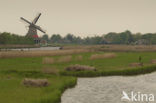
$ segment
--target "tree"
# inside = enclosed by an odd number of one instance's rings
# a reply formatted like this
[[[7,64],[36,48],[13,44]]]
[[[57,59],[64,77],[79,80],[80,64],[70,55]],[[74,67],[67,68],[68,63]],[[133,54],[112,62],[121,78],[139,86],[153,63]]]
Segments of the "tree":
[[[124,44],[129,44],[133,42],[133,37],[131,32],[127,30],[126,31],[119,34],[120,36],[120,37],[121,42],[119,43]]]
[[[61,43],[62,41],[62,36],[61,38],[60,34],[53,34],[51,37],[51,42],[54,43]]]
[[[64,37],[64,41],[67,43],[72,43],[74,40],[74,35],[69,33],[70,34],[68,34]]]
[[[49,38],[47,34],[45,34],[40,38],[48,42],[49,40]]]
[[[2,32],[4,33],[0,33],[0,44],[34,44],[34,43],[33,39],[28,37],[16,35],[17,34],[6,33],[8,32]]]
[[[111,32],[104,36],[105,39],[108,44],[119,44],[120,42],[119,34],[118,34],[114,32]]]
[[[135,43],[137,41],[141,39],[142,39],[142,34],[141,33],[137,33],[133,35],[133,39]]]

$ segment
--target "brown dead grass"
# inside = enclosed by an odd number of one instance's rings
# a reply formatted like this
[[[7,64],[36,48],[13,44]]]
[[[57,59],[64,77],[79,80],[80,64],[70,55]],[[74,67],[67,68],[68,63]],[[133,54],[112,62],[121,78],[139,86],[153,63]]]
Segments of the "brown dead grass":
[[[88,70],[95,71],[97,70],[93,67],[90,67],[90,66],[75,64],[77,65],[72,65],[66,68],[65,69],[65,70],[70,71],[81,71]]]
[[[103,54],[95,54],[91,55],[90,59],[92,60],[99,59],[112,58],[116,57],[116,54],[114,53],[107,53]]]
[[[79,46],[65,46],[64,45],[63,50],[53,50],[49,51],[51,50],[43,51],[1,51],[0,54],[0,58],[7,58],[24,57],[31,57],[48,56],[64,55],[68,55],[75,54],[88,52],[103,51],[110,51],[112,52],[117,51],[121,52],[132,51],[141,51],[139,52],[148,51],[156,51],[156,45],[96,45],[86,46],[88,45],[82,46],[83,45]]]
[[[118,52],[123,51],[121,52],[134,51],[140,52],[149,51],[156,51],[156,45],[102,45],[104,46],[99,46],[95,47],[97,50],[102,51],[120,51]]]
[[[119,51],[120,53],[120,51],[124,52],[129,51],[141,51],[139,52],[146,51],[156,51],[156,45],[88,45],[90,46],[86,45],[84,46],[65,46],[64,49],[66,50],[75,49],[79,49],[77,48],[82,49],[87,49],[91,51]]]
[[[136,67],[143,66],[143,63],[130,63],[129,66],[132,67]]]
[[[48,57],[44,57],[46,58],[43,58],[42,63],[45,64],[53,64],[55,62],[53,58]]]
[[[56,59],[54,59],[51,57],[47,57],[43,58],[42,63],[43,64],[48,64],[61,63],[66,63],[72,61],[72,56],[70,55],[66,55],[68,56],[62,56]],[[79,58],[80,60],[80,57]]]
[[[42,68],[42,72],[46,74],[51,74],[58,75],[59,73],[58,69],[55,67],[49,67],[45,66]]]
[[[57,63],[61,63],[68,62],[72,61],[72,56],[70,55],[66,56],[63,56],[59,58],[58,57]]]
[[[86,49],[75,49],[71,50],[54,50],[40,51],[11,51],[3,52],[5,51],[0,52],[0,58],[9,58],[24,57],[34,57],[49,56],[64,55],[76,54],[80,53],[91,52],[90,50]]]
[[[79,56],[76,56],[75,60],[79,61],[83,60],[83,57],[81,55],[77,55]]]
[[[156,59],[154,59],[152,60],[151,61],[152,64],[156,64]]]
[[[44,87],[49,85],[49,83],[47,79],[37,79],[25,78],[22,82],[25,86],[32,87]]]

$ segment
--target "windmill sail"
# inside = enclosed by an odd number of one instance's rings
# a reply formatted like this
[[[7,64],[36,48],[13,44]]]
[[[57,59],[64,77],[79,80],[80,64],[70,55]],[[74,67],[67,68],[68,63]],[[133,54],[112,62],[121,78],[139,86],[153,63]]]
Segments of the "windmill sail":
[[[31,23],[27,20],[22,17],[20,19],[26,22],[31,25]]]
[[[44,33],[47,33],[39,26],[35,25],[35,28]]]
[[[39,13],[33,21],[32,23],[35,24],[36,24],[36,23],[41,15],[41,13]]]

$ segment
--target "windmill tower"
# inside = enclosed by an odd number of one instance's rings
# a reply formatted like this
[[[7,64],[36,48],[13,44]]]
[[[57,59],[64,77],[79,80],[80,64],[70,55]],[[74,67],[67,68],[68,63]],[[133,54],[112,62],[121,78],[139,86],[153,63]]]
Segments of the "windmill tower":
[[[29,29],[26,35],[27,36],[32,37],[33,38],[35,43],[40,43],[40,40],[37,33],[37,30],[41,31],[42,33],[46,33],[41,27],[36,25],[37,22],[41,15],[41,13],[39,13],[34,19],[32,22],[30,22],[24,18],[22,16],[20,19],[25,22],[29,24]]]

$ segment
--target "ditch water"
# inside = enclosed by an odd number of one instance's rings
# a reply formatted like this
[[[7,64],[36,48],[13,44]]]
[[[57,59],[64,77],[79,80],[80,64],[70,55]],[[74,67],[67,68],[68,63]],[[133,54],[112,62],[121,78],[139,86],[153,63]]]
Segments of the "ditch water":
[[[59,47],[41,47],[39,48],[22,48],[12,49],[8,49],[6,50],[13,51],[30,51],[43,50],[59,50],[61,48]],[[5,50],[7,49],[3,49],[1,50]]]
[[[140,102],[138,97],[142,98],[141,97],[142,94],[147,94],[148,97],[150,96],[148,94],[154,94],[152,95],[156,96],[156,72],[154,72],[154,73],[136,76],[111,76],[105,77],[87,78],[78,78],[78,82],[76,86],[74,88],[68,89],[64,92],[61,98],[62,103],[156,103],[156,99],[154,97],[155,101],[149,102],[147,102],[145,96],[143,99],[145,100],[141,101]],[[136,96],[134,99],[138,100],[134,102],[135,101],[129,100],[131,101],[125,100],[121,100],[121,98],[123,95],[123,91],[125,91],[129,97],[130,99],[132,95],[132,92],[134,92]]]

